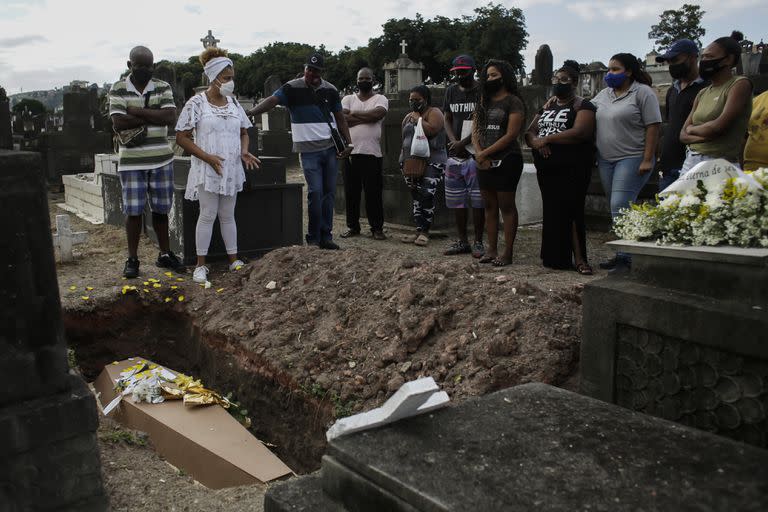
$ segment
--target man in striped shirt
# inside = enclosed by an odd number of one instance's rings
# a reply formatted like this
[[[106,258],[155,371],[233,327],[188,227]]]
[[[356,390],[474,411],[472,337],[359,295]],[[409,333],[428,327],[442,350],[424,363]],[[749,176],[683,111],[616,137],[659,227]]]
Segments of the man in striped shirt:
[[[122,188],[123,211],[126,216],[126,226],[129,256],[126,262],[123,275],[127,278],[136,278],[139,274],[138,246],[142,225],[142,216],[147,198],[149,198],[153,225],[160,249],[156,266],[182,272],[184,268],[182,262],[172,253],[169,246],[168,215],[173,200],[173,152],[167,140],[167,127],[175,123],[176,111],[171,88],[168,83],[152,78],[154,65],[152,52],[147,47],[137,46],[130,51],[128,66],[131,72],[126,78],[115,83],[109,92],[109,112],[116,132],[144,127],[145,131],[139,143],[126,141],[124,136],[120,144],[118,170]]]
[[[351,141],[348,127],[342,109],[339,93],[335,86],[322,79],[324,56],[320,53],[312,53],[305,65],[304,76],[287,82],[271,96],[262,101],[247,114],[253,116],[266,112],[279,104],[287,107],[290,113],[293,151],[299,154],[308,189],[308,224],[306,238],[307,243],[325,249],[340,249],[332,239],[333,214],[337,172],[337,159],[346,158],[350,155],[353,147],[350,143],[343,152],[337,154],[331,135],[331,127],[337,128],[347,141]]]

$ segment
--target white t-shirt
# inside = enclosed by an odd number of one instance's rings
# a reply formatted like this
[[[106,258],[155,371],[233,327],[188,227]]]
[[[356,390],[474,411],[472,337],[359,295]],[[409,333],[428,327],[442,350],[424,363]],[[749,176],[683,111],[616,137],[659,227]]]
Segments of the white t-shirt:
[[[349,129],[354,147],[352,154],[359,154],[372,155],[378,157],[382,157],[381,147],[380,143],[383,121],[383,119],[373,123],[367,123],[354,126]],[[378,107],[382,107],[388,111],[388,99],[383,94],[376,94],[370,98],[363,102],[358,98],[357,94],[346,95],[342,100],[342,107],[350,112],[371,111]]]

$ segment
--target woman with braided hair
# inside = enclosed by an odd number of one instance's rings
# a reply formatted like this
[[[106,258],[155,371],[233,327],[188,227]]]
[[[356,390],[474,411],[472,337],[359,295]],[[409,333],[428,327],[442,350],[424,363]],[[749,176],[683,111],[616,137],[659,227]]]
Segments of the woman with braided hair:
[[[521,148],[518,140],[525,118],[525,106],[518,94],[515,74],[510,64],[506,61],[490,59],[480,73],[481,96],[473,118],[472,144],[476,148],[475,159],[477,163],[479,185],[484,202],[488,241],[488,247],[480,263],[491,263],[495,266],[505,266],[512,262],[513,248],[518,226],[518,214],[515,202],[515,193],[523,168]],[[499,256],[497,247],[498,239],[499,209],[504,223],[504,252]]]

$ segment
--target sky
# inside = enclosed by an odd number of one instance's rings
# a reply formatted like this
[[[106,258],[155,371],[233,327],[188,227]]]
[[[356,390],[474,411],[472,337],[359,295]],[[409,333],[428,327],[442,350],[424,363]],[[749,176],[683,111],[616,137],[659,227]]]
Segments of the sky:
[[[380,0],[373,2],[343,0],[221,1],[170,0],[132,0],[118,5],[105,0],[0,0],[0,84],[10,93],[60,87],[75,79],[101,83],[116,81],[124,69],[130,47],[141,44],[153,50],[156,60],[183,60],[202,51],[200,40],[210,29],[220,41],[219,46],[244,55],[274,41],[290,41],[325,46],[330,50],[366,45],[369,38],[381,35],[381,25],[391,18],[413,17],[420,12],[426,19],[439,15],[453,18],[468,14],[488,1],[450,0]],[[628,51],[642,57],[654,47],[646,35],[663,10],[679,8],[686,0],[521,0],[496,2],[523,9],[530,42],[524,53],[527,72],[533,68],[535,52],[545,42],[551,47],[556,67],[567,58],[581,62],[606,61],[615,53]],[[764,0],[706,0],[699,3],[706,12],[702,24],[707,32],[703,39],[704,44],[739,28],[750,41],[768,40],[768,3]]]

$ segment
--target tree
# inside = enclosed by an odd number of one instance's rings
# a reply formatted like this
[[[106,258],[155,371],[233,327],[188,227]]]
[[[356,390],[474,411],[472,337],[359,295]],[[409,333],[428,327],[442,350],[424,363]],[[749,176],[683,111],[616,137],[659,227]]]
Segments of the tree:
[[[660,16],[660,20],[658,24],[652,25],[651,30],[648,35],[648,39],[655,39],[656,50],[661,51],[666,50],[671,44],[680,39],[690,39],[701,47],[701,39],[705,34],[705,29],[701,27],[701,19],[705,13],[698,5],[684,4],[679,10],[665,10]]]
[[[33,117],[46,112],[46,108],[44,104],[36,99],[28,98],[24,98],[18,102],[13,105],[12,110],[13,114],[19,114],[27,110]]]
[[[489,3],[486,7],[476,7],[474,17],[465,16],[463,20],[466,26],[464,30],[463,48],[475,58],[479,67],[490,58],[502,59],[508,61],[519,75],[523,74],[525,70],[522,52],[527,46],[527,41],[528,34],[525,28],[525,18],[520,8],[507,8],[498,4]]]

